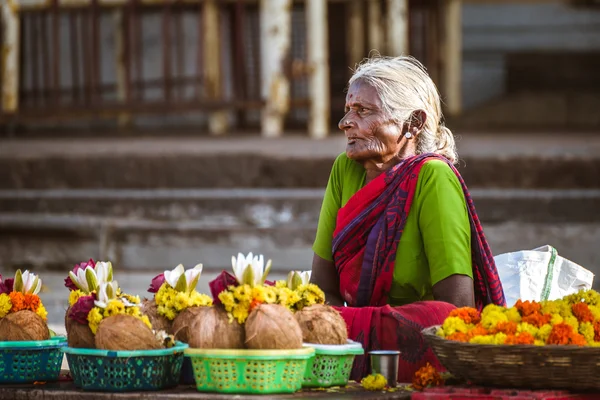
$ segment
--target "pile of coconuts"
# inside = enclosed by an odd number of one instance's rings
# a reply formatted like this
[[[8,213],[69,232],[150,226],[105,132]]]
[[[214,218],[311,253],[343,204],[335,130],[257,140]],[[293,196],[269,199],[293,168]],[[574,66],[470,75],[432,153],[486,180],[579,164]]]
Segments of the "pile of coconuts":
[[[170,326],[170,333],[174,335],[175,339],[188,344],[192,348],[217,349],[252,349],[269,350],[300,349],[304,343],[338,345],[347,344],[347,328],[345,322],[338,312],[330,306],[318,304],[307,307],[293,314],[287,307],[276,304],[260,304],[252,310],[244,324],[239,324],[236,319],[230,320],[226,311],[221,305],[190,307],[183,311],[175,318]]]
[[[46,340],[50,338],[50,331],[45,321],[38,315],[34,312],[29,310],[22,310],[17,312],[7,314],[6,316],[0,319],[0,341],[35,341]]]

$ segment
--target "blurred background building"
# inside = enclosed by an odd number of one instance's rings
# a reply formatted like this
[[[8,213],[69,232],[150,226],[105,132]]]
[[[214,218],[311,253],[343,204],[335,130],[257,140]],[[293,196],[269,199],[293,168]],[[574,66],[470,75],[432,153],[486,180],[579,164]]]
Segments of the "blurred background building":
[[[142,294],[153,275],[181,263],[191,266],[203,261],[206,270],[201,289],[239,251],[261,253],[274,261],[274,278],[292,269],[310,269],[312,244],[322,197],[333,158],[344,150],[344,138],[335,126],[343,114],[344,90],[353,66],[375,50],[384,55],[412,54],[425,64],[442,93],[448,126],[459,136],[460,171],[471,188],[494,254],[552,244],[562,255],[595,272],[600,269],[600,3],[596,0],[547,1],[465,0],[181,0],[6,0],[2,1],[0,139],[0,273],[9,275],[17,268],[35,269],[47,280],[46,305],[57,319],[66,304],[66,292],[59,287],[69,268],[90,257],[113,261],[124,289]]]

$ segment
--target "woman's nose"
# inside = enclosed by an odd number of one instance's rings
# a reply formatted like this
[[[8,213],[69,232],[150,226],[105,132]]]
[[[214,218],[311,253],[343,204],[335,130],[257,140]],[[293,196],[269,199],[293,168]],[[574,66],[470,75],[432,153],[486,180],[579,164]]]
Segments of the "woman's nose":
[[[347,129],[351,128],[352,124],[352,120],[351,122],[345,115],[344,118],[341,119],[338,124],[338,128],[343,131],[347,130]]]

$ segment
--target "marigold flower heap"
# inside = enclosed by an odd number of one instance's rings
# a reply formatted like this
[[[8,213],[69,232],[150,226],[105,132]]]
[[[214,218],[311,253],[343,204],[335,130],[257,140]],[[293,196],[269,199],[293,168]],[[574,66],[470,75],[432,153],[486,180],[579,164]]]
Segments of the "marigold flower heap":
[[[262,255],[256,256],[251,253],[245,256],[239,252],[238,257],[232,256],[232,266],[237,284],[230,285],[218,294],[218,298],[226,310],[231,321],[236,320],[241,324],[245,322],[252,310],[260,304],[279,304],[293,312],[313,304],[323,304],[325,299],[324,293],[316,285],[309,283],[310,277],[310,271],[303,272],[293,271],[288,275],[287,281],[278,281],[274,283],[266,281],[272,263],[271,259],[264,265],[264,259]]]
[[[65,280],[65,286],[70,289],[69,300],[69,309],[67,317],[80,324],[88,325],[93,334],[96,334],[100,322],[105,318],[119,314],[129,315],[138,318],[147,326],[152,329],[149,319],[140,312],[140,300],[138,296],[133,296],[122,292],[117,281],[113,281],[113,271],[111,262],[94,262],[91,258],[88,262],[77,264]]]
[[[460,308],[453,310],[438,331],[438,335],[449,340],[479,344],[516,345],[522,344],[529,345],[555,345],[600,346],[600,294],[593,290],[582,290],[574,294],[569,295],[557,300],[539,302],[518,300],[516,304],[510,308],[493,305],[486,306],[480,314],[477,310],[470,308]]]
[[[42,282],[37,275],[32,273],[27,270],[23,271],[17,270],[14,278],[4,279],[0,276],[0,318],[3,318],[10,313],[26,310],[34,312],[45,321],[47,320],[47,312],[38,294],[42,286]]]

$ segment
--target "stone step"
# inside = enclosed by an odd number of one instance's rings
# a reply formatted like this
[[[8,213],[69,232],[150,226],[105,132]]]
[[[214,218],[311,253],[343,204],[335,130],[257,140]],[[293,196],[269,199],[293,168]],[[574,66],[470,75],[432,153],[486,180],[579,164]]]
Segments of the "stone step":
[[[260,253],[273,260],[274,272],[285,273],[291,270],[304,270],[310,268],[312,260],[312,245],[316,227],[313,223],[265,227],[232,225],[224,226],[209,225],[200,221],[155,221],[83,216],[47,215],[41,218],[39,214],[0,214],[0,263],[5,271],[12,271],[18,268],[66,272],[76,262],[92,257],[96,259],[111,260],[122,270],[133,271],[161,270],[173,267],[180,263],[191,265],[202,262],[209,271],[217,271],[229,267],[231,256],[241,252]],[[585,222],[484,222],[484,228],[494,254],[537,247],[546,244],[554,245],[561,254],[593,271],[600,272],[600,221],[591,219]]]
[[[321,141],[293,138],[266,140],[255,138],[230,138],[221,140],[167,139],[58,140],[4,141],[0,143],[0,189],[109,188],[126,189],[182,188],[325,188],[333,160],[345,149],[345,139],[339,135]],[[580,137],[570,133],[562,136],[509,135],[463,136],[458,143],[460,158],[459,168],[469,188],[600,188],[600,138],[596,135]]]
[[[0,209],[4,214],[0,224],[5,229],[11,226],[16,227],[20,224],[37,226],[68,223],[74,226],[129,226],[138,229],[161,224],[161,229],[178,224],[176,228],[197,227],[223,229],[294,227],[304,225],[310,228],[316,226],[325,189],[238,189],[60,189],[38,190],[0,190]],[[476,188],[471,191],[480,219],[485,222],[504,222],[509,221],[532,222],[583,222],[600,221],[600,215],[597,211],[600,204],[600,189],[488,189]],[[68,219],[60,219],[59,216],[74,216]],[[22,216],[10,216],[11,212]],[[41,219],[48,214],[48,220]]]

